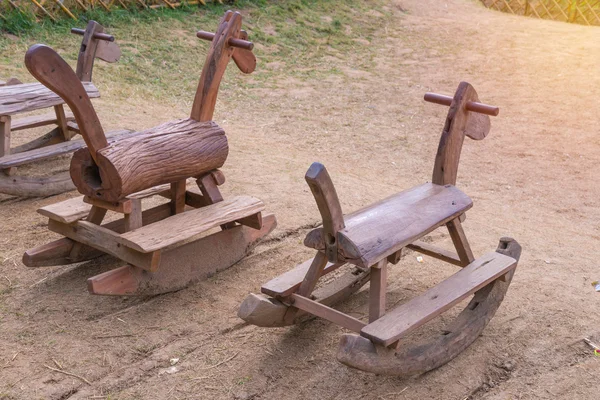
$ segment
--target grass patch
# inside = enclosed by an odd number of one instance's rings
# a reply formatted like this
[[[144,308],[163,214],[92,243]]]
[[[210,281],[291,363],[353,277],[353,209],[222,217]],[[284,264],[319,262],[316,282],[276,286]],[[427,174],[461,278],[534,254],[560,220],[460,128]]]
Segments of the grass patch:
[[[370,45],[375,31],[392,18],[383,0],[357,2],[353,0],[292,0],[283,2],[259,0],[241,0],[232,5],[209,4],[208,6],[133,12],[124,11],[104,12],[97,9],[81,16],[78,27],[84,27],[86,20],[93,19],[104,25],[110,33],[115,35],[123,53],[120,61],[109,65],[97,59],[94,70],[94,81],[104,93],[103,85],[109,87],[111,95],[166,101],[184,99],[190,102],[203,65],[208,43],[194,37],[197,29],[213,31],[226,8],[241,10],[244,16],[243,26],[254,43],[259,66],[251,79],[240,79],[236,66],[230,66],[222,84],[224,88],[244,89],[254,86],[268,87],[278,85],[279,78],[284,76],[302,80],[317,79],[325,74],[339,74],[343,68],[370,69],[374,55]],[[57,23],[43,22],[17,36],[4,34],[0,38],[0,68],[4,79],[14,75],[24,81],[33,81],[23,66],[23,57],[30,44],[45,43],[56,49],[71,65],[75,65],[80,37],[68,33],[74,21],[62,20]],[[28,25],[26,20],[13,22],[15,27]]]

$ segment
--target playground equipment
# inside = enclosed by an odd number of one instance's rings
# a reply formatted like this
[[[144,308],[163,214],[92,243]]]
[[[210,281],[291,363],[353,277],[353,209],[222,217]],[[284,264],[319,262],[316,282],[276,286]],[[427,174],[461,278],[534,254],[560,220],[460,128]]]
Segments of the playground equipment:
[[[48,196],[72,190],[74,187],[67,173],[45,178],[24,177],[15,176],[16,168],[23,165],[37,162],[73,152],[85,146],[84,140],[71,140],[74,135],[81,132],[72,114],[66,113],[63,106],[64,102],[58,95],[40,83],[23,83],[13,78],[0,87],[0,193],[24,197],[33,197]],[[116,62],[120,58],[121,52],[112,35],[104,34],[104,28],[95,21],[89,21],[86,30],[73,28],[70,32],[83,36],[78,57],[76,76],[80,82],[88,98],[96,98],[101,95],[92,82],[92,74],[95,57],[110,63]],[[52,131],[28,143],[11,148],[11,134],[18,131],[46,125],[58,125]],[[13,115],[54,107],[54,112],[50,114],[36,115],[14,119]],[[113,131],[107,135],[109,140],[116,140],[130,134],[129,130]]]
[[[242,19],[240,13],[228,11],[222,19],[209,49],[189,118],[171,121],[112,143],[108,142],[84,88],[68,65],[49,47],[35,44],[26,54],[26,66],[36,78],[61,96],[72,109],[87,145],[74,154],[71,164],[71,175],[77,188],[84,196],[68,200],[42,208],[39,213],[49,217],[49,229],[66,237],[28,251],[23,255],[23,263],[30,267],[60,265],[85,261],[107,253],[122,260],[126,265],[88,279],[88,289],[92,294],[115,295],[157,294],[179,289],[231,266],[246,255],[254,243],[272,231],[276,225],[274,214],[261,215],[265,205],[256,198],[243,195],[224,200],[217,186],[224,184],[224,174],[219,170],[228,156],[228,143],[224,131],[212,119],[220,82],[230,58],[234,58],[244,72],[252,72],[252,43],[244,39],[248,36],[240,30]],[[169,199],[167,203],[142,211],[142,200],[154,195],[160,195]],[[123,214],[124,218],[101,225],[108,210]],[[187,190],[186,181],[189,177],[194,179],[200,191]],[[198,36],[211,36],[200,32]]]
[[[501,238],[497,250],[475,260],[461,223],[466,211],[472,207],[472,200],[455,186],[461,149],[465,135],[477,140],[485,138],[490,128],[489,115],[498,115],[498,108],[479,103],[476,92],[470,84],[461,82],[453,98],[431,93],[425,95],[426,101],[450,106],[436,156],[432,181],[394,195],[348,215],[343,216],[335,188],[324,166],[315,162],[304,176],[315,198],[324,225],[308,233],[303,244],[318,251],[315,257],[263,285],[260,295],[250,294],[241,305],[238,315],[247,322],[262,327],[287,326],[317,315],[358,334],[343,334],[337,356],[339,361],[351,367],[375,373],[401,376],[422,373],[438,367],[455,357],[478,337],[500,305],[511,281],[521,253],[520,245],[511,238]],[[397,264],[405,247],[461,267],[460,271],[412,300],[386,312],[387,263]],[[408,334],[473,294],[473,298],[462,312],[438,336],[406,345]],[[344,300],[357,291],[370,280],[368,323],[330,307]],[[446,226],[456,249],[456,254],[418,240],[441,226]],[[349,270],[317,288],[318,279],[343,267]]]

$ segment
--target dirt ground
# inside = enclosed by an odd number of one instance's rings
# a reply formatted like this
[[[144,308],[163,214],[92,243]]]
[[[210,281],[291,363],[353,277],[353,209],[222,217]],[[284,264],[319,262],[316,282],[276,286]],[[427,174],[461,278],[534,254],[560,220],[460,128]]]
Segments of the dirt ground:
[[[228,100],[227,91],[221,92],[216,119],[227,131],[232,151],[223,170],[227,176],[224,194],[248,194],[261,198],[278,217],[279,228],[246,259],[208,280],[178,292],[149,298],[98,297],[87,294],[85,279],[118,265],[109,258],[81,266],[28,269],[20,262],[23,251],[55,238],[35,209],[77,195],[73,192],[44,199],[17,199],[0,195],[0,398],[19,399],[597,399],[600,388],[600,361],[581,340],[584,336],[600,340],[600,296],[590,284],[600,278],[600,190],[595,181],[600,160],[600,101],[600,28],[522,18],[487,10],[474,0],[390,0],[388,11],[396,15],[391,24],[383,23],[371,42],[376,51],[372,69],[354,69],[352,53],[328,59],[341,72],[317,81],[274,78],[273,89],[250,88],[241,98]],[[264,329],[245,325],[236,316],[238,306],[248,293],[260,291],[260,284],[312,256],[301,244],[308,226],[318,221],[318,211],[302,176],[312,161],[322,161],[330,171],[346,213],[380,198],[430,179],[434,156],[447,108],[422,102],[424,91],[452,94],[460,80],[472,82],[482,101],[501,107],[500,115],[492,120],[492,132],[483,142],[465,141],[457,185],[475,200],[464,226],[476,255],[495,249],[500,236],[514,236],[523,246],[523,255],[507,297],[480,339],[450,363],[429,373],[408,379],[376,376],[347,368],[334,360],[341,329],[320,319],[292,328]],[[190,105],[137,103],[104,95],[96,103],[109,128],[143,128],[186,114]],[[455,272],[455,268],[428,258],[419,264],[411,252],[390,273],[390,304],[407,300]],[[368,287],[340,307],[358,317],[365,317]],[[92,384],[47,369],[56,365],[85,378]],[[443,246],[450,246],[448,234],[434,233],[431,240]],[[171,358],[179,358],[175,372],[168,370]],[[68,158],[51,163],[67,168]]]

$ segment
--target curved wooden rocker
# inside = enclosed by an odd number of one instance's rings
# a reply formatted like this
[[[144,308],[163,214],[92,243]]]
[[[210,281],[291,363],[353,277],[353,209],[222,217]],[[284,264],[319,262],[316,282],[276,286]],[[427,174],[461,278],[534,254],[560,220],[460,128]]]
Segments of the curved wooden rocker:
[[[337,355],[339,361],[349,366],[373,373],[401,376],[420,374],[438,367],[454,358],[477,338],[496,312],[508,288],[520,257],[521,247],[511,238],[502,238],[496,251],[475,259],[461,225],[466,211],[472,207],[472,200],[455,186],[460,154],[465,135],[477,140],[485,138],[490,128],[489,115],[498,115],[498,108],[480,103],[472,86],[462,81],[453,98],[430,93],[425,95],[426,101],[450,106],[435,161],[432,181],[394,195],[344,217],[333,183],[324,166],[315,162],[306,173],[306,180],[314,196],[323,220],[323,227],[310,231],[303,244],[318,251],[315,257],[262,286],[260,295],[250,294],[242,304],[238,314],[243,320],[258,326],[269,327],[290,325],[315,316],[326,319],[358,334],[344,334]],[[387,264],[399,262],[404,247],[463,268],[447,279],[406,303],[386,312]],[[440,334],[422,342],[407,344],[404,340],[409,333],[474,294],[468,306]],[[368,324],[330,307],[347,298],[361,287],[370,280]],[[456,254],[418,240],[441,226],[446,226],[456,249]],[[351,270],[315,290],[319,278],[345,265]]]
[[[68,65],[49,47],[38,45],[29,48],[25,64],[35,77],[63,98],[73,111],[87,147],[76,151],[71,162],[70,174],[76,187],[84,196],[48,206],[37,211],[49,218],[49,229],[66,237],[28,251],[23,255],[23,263],[30,267],[61,265],[89,260],[104,254],[109,254],[123,260],[127,265],[88,279],[88,289],[92,294],[113,295],[157,294],[177,290],[229,267],[245,256],[256,242],[276,228],[276,220],[272,214],[262,215],[264,204],[256,198],[243,195],[224,200],[218,188],[226,180],[220,169],[229,154],[226,134],[212,119],[219,85],[230,58],[245,66],[244,72],[252,72],[254,57],[251,51],[252,43],[240,38],[247,36],[240,30],[242,19],[241,14],[228,11],[222,19],[208,53],[194,101],[190,118],[171,121],[112,143],[108,141],[84,88]],[[142,200],[154,195],[159,195],[169,199],[167,203],[142,211]],[[123,214],[123,218],[101,225],[107,210]],[[200,191],[188,190],[185,182],[189,177],[194,179]]]
[[[83,140],[71,140],[80,131],[73,115],[66,112],[63,106],[64,102],[58,95],[39,83],[23,83],[12,78],[4,85],[0,85],[0,193],[23,197],[45,197],[75,189],[68,173],[60,174],[45,178],[21,176],[15,175],[17,167],[38,162],[73,152],[86,146]],[[86,29],[71,28],[72,33],[83,36],[78,56],[76,76],[80,80],[89,98],[100,97],[100,93],[91,81],[94,61],[98,58],[110,63],[117,62],[121,54],[120,48],[114,41],[114,36],[104,33],[103,26],[94,21],[89,21]],[[11,148],[11,134],[14,132],[47,125],[58,126],[48,133],[25,144]],[[12,116],[27,112],[44,109],[51,107],[55,110],[51,114],[35,115],[16,119]],[[129,134],[130,130],[117,130],[106,135],[109,139],[116,140]]]

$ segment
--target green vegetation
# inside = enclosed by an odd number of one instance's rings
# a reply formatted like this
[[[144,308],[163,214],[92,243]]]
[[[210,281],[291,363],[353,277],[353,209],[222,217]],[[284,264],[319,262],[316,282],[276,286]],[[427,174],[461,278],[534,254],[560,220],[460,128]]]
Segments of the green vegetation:
[[[352,68],[370,69],[373,55],[370,46],[372,35],[390,16],[382,0],[359,2],[352,0],[293,0],[287,1],[241,0],[232,5],[211,4],[201,7],[182,7],[174,10],[164,9],[133,12],[117,10],[109,13],[97,9],[82,15],[78,27],[84,27],[87,20],[93,19],[104,25],[111,34],[115,35],[123,53],[120,61],[112,65],[96,60],[94,80],[105,94],[105,86],[110,86],[111,95],[152,99],[189,101],[199,78],[208,43],[194,37],[197,29],[213,31],[225,10],[230,9],[242,10],[244,17],[243,25],[254,44],[259,66],[251,79],[240,79],[240,73],[231,66],[228,70],[229,75],[223,82],[223,87],[233,86],[240,89],[257,84],[264,88],[275,84],[273,77],[289,76],[299,79],[317,78],[323,74],[337,74],[340,68],[339,56],[352,60]],[[80,37],[68,33],[73,21],[64,19],[56,23],[48,22],[30,25],[31,21],[24,16],[19,19],[12,15],[7,19],[16,35],[0,33],[0,62],[1,78],[16,76],[25,81],[31,81],[23,64],[23,57],[28,47],[35,43],[44,43],[53,47],[73,66],[76,60]]]

